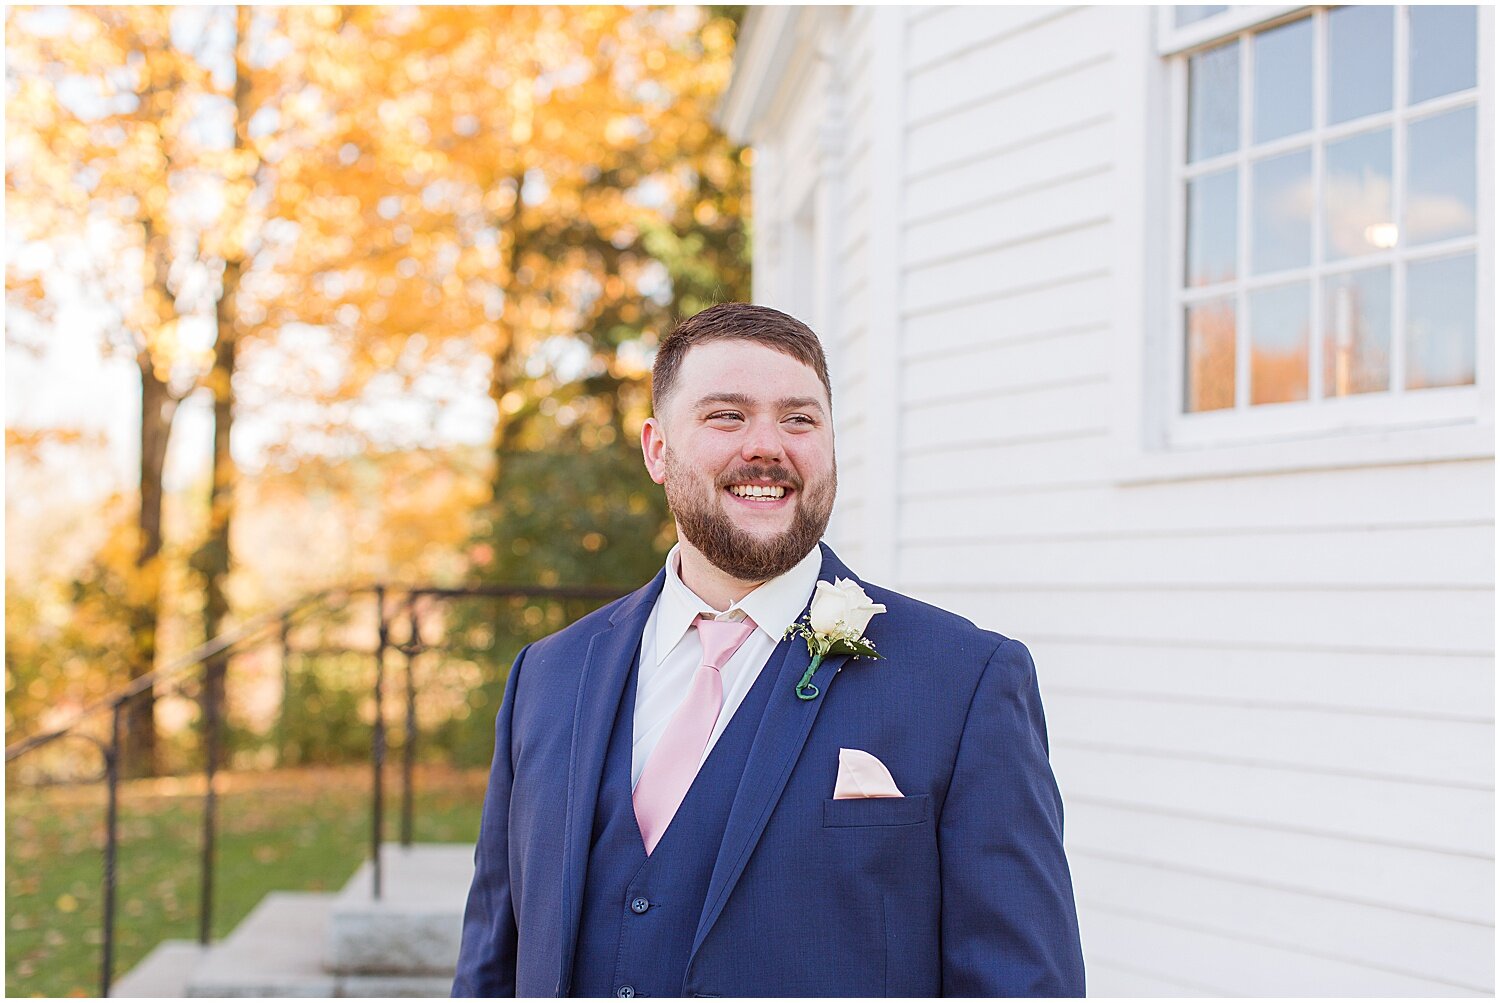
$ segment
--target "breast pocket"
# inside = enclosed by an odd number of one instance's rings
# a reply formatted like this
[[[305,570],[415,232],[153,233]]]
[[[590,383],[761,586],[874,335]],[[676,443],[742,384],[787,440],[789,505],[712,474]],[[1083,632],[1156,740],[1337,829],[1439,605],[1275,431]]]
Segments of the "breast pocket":
[[[929,795],[923,794],[905,797],[825,799],[823,824],[825,828],[837,827],[900,826],[920,824],[927,820]]]

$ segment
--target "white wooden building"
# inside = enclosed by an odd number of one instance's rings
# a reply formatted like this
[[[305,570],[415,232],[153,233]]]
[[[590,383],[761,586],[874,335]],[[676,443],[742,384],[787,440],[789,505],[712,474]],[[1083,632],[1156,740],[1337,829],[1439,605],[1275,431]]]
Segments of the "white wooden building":
[[[841,491],[829,540],[861,575],[956,610],[1029,645],[1038,663],[1093,995],[1491,995],[1494,990],[1494,9],[1276,7],[760,7],[748,14],[721,124],[754,150],[755,299],[804,317],[824,338],[832,358]]]

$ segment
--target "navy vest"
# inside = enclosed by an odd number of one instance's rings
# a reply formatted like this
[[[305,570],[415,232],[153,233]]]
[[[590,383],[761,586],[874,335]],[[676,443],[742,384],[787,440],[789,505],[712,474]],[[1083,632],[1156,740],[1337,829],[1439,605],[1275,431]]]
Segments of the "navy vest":
[[[571,990],[573,996],[681,996],[692,945],[732,804],[776,675],[776,665],[766,665],[707,757],[653,853],[647,857],[632,803],[631,774],[634,709],[640,662],[639,651],[620,700],[606,757],[594,822]]]

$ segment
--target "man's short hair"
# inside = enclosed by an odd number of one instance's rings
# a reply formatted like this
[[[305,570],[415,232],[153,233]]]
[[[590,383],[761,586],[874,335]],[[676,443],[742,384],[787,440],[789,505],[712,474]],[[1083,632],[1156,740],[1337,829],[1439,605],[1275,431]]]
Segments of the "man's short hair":
[[[812,368],[824,386],[831,407],[831,387],[825,354],[819,338],[807,325],[785,313],[768,307],[743,302],[728,302],[714,305],[680,322],[658,347],[652,370],[652,411],[658,415],[672,392],[678,372],[688,351],[696,345],[724,339],[752,340],[796,359]]]

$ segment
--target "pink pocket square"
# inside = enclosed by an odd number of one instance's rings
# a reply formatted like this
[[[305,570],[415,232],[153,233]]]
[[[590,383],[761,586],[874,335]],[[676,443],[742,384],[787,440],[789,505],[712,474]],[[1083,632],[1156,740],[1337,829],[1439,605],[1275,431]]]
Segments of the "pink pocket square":
[[[833,798],[840,799],[903,797],[890,772],[878,758],[861,750],[841,748],[839,755],[839,766]]]

